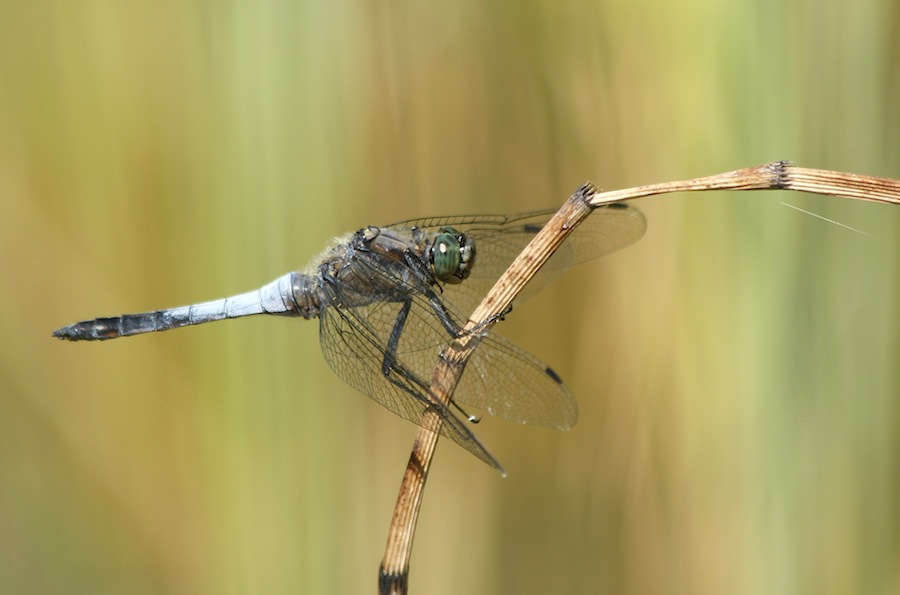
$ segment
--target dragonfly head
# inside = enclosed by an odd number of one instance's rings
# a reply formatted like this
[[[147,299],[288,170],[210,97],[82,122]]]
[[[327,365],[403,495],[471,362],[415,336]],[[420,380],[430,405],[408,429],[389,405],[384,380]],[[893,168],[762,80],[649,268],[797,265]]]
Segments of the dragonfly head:
[[[468,277],[475,260],[475,244],[473,239],[464,234],[457,231],[451,227],[442,227],[432,246],[430,253],[431,267],[438,280],[453,284],[459,283]]]

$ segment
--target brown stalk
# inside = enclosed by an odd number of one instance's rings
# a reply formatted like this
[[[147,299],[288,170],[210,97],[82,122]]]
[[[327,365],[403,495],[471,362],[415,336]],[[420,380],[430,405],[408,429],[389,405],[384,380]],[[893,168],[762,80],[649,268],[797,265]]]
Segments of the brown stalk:
[[[431,398],[449,404],[468,357],[477,346],[482,327],[488,330],[518,294],[568,236],[590,213],[595,207],[631,199],[674,192],[720,190],[790,190],[845,197],[853,199],[900,204],[900,181],[854,174],[795,167],[785,160],[768,164],[700,178],[656,184],[600,193],[589,182],[576,191],[515,260],[472,314],[465,328],[469,332],[478,326],[479,331],[463,334],[448,345],[437,362],[430,390]],[[422,419],[402,482],[389,531],[385,553],[379,572],[379,594],[407,594],[409,565],[416,523],[424,489],[438,437],[441,420],[429,410]]]

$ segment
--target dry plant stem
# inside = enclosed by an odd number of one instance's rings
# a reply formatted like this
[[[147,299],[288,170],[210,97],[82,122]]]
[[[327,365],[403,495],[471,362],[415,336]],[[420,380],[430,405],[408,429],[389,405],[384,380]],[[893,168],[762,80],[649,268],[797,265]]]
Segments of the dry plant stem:
[[[513,263],[471,316],[461,336],[453,341],[441,355],[432,380],[430,397],[448,404],[468,358],[480,339],[482,331],[470,332],[478,323],[473,321],[494,320],[507,310],[515,297],[577,225],[589,215],[592,209],[589,202],[595,191],[592,185],[586,184],[575,193],[534,238],[527,248]],[[440,419],[430,411],[424,416],[401,484],[401,488],[389,531],[386,549],[379,576],[379,593],[406,593],[409,558],[411,554],[415,525],[424,486],[437,442]]]
[[[847,173],[797,167],[786,161],[772,163],[696,179],[655,184],[597,194],[591,203],[595,206],[654,195],[675,192],[715,190],[791,190],[826,195],[840,196],[861,200],[900,204],[900,181],[884,178]]]
[[[860,175],[849,173],[803,168],[788,165],[786,167],[788,178],[787,189],[820,194],[848,197],[853,199],[900,204],[900,181],[891,179]]]
[[[863,200],[900,204],[900,181],[845,173],[795,167],[786,160],[701,178],[649,185],[597,194],[594,187],[589,184],[582,186],[544,227],[501,277],[472,315],[465,328],[470,331],[481,321],[496,320],[509,306],[528,281],[594,207],[636,198],[674,192],[716,190],[768,190],[779,189],[840,196]],[[440,419],[429,410],[422,420],[405,473],[389,531],[386,549],[379,576],[379,593],[403,594],[407,592],[409,562],[418,512],[432,457],[437,443]],[[479,332],[465,333],[449,345],[441,355],[432,380],[430,397],[448,404],[470,354],[482,336]]]

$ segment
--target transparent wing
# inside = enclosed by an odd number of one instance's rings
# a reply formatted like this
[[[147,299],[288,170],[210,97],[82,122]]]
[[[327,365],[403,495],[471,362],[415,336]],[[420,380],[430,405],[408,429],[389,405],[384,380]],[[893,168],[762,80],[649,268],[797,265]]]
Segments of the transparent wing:
[[[418,227],[432,229],[449,226],[468,234],[475,240],[476,253],[475,264],[468,279],[458,285],[444,285],[444,299],[460,313],[470,314],[505,270],[556,211],[545,210],[507,216],[455,216],[409,220],[395,225],[405,227]],[[524,299],[543,288],[566,268],[610,253],[636,242],[646,231],[646,221],[639,209],[620,203],[595,209],[564,243],[543,268],[529,283],[520,299]]]
[[[429,398],[428,388],[433,369],[437,363],[437,349],[419,349],[412,356],[408,346],[404,345],[404,355],[392,355],[389,371],[385,373],[385,332],[389,335],[404,304],[383,302],[360,308],[341,309],[334,307],[325,307],[320,314],[320,341],[323,354],[330,367],[343,380],[397,415],[418,424],[427,410],[434,410],[442,420],[440,432],[489,465],[503,472],[499,463],[476,438],[466,423],[440,402]],[[408,330],[410,339],[422,324],[413,324]],[[424,372],[424,362],[431,359],[428,375]]]
[[[498,278],[555,211],[543,211],[513,216],[447,217],[406,221],[392,227],[436,229],[448,225],[468,234],[476,241],[476,263],[469,278],[460,284],[431,289],[424,283],[409,286],[410,276],[399,273],[397,267],[381,266],[374,254],[361,255],[353,265],[367,268],[358,275],[372,280],[372,287],[395,288],[380,298],[361,304],[359,299],[343,294],[340,285],[327,286],[321,318],[320,338],[325,359],[339,377],[401,417],[417,423],[428,408],[437,412],[443,420],[441,433],[495,468],[498,464],[473,435],[467,423],[448,408],[431,400],[427,391],[442,350],[453,340],[454,333]],[[454,395],[454,402],[517,422],[564,429],[570,428],[577,420],[577,406],[569,390],[546,364],[499,335],[486,332],[469,360]],[[647,225],[642,214],[631,206],[600,207],[578,228],[529,286],[535,292],[568,266],[606,254],[639,240]],[[443,303],[445,313],[438,314],[434,301]]]
[[[442,433],[490,464],[495,464],[461,418],[439,403],[432,402],[428,395],[428,388],[441,352],[455,337],[441,321],[429,296],[420,288],[405,286],[408,303],[384,300],[348,307],[335,305],[352,303],[336,285],[327,287],[329,306],[322,310],[320,336],[325,359],[339,377],[401,417],[417,423],[427,408],[434,408],[445,422]],[[542,362],[502,337],[487,332],[473,353],[464,371],[454,396],[456,402],[517,422],[564,429],[571,427],[577,419],[577,407],[572,396],[553,371]],[[376,285],[399,286],[404,282],[392,274],[389,268],[379,267],[376,259],[362,259],[357,265],[368,267],[367,275],[378,278]],[[460,316],[452,310],[448,312],[454,326],[459,327]]]
[[[515,422],[565,430],[570,429],[576,423],[578,414],[576,401],[557,374],[545,363],[498,334],[491,332],[486,335],[473,353],[463,374],[453,399],[460,404],[477,408],[495,416]]]

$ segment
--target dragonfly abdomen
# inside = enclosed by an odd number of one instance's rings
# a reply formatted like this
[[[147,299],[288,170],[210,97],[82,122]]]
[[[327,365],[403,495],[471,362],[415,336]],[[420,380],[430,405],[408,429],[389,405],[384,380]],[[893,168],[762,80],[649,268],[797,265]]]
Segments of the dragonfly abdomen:
[[[144,333],[161,331],[225,319],[261,314],[296,316],[311,318],[318,317],[319,307],[316,291],[312,291],[314,280],[307,276],[294,272],[282,276],[257,290],[219,300],[162,310],[82,321],[56,330],[53,335],[58,338],[75,341],[86,340],[104,340]]]

